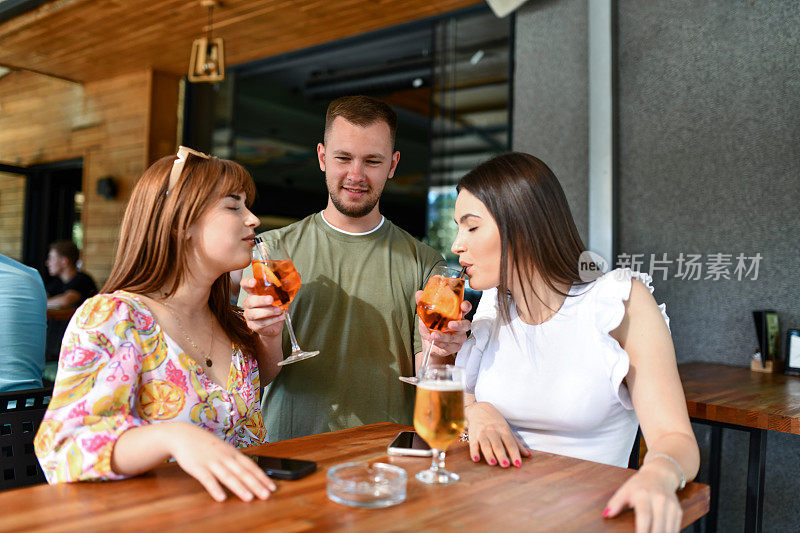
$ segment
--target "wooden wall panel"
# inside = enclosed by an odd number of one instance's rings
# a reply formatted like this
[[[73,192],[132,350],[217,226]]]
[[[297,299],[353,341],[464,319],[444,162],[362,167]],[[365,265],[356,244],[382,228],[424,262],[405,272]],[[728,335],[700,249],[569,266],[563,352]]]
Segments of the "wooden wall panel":
[[[0,253],[21,262],[24,215],[25,187],[26,181],[24,176],[0,172]]]
[[[116,248],[118,227],[128,198],[136,181],[156,153],[175,151],[177,112],[177,77],[144,70],[82,85],[24,72],[14,72],[0,80],[0,161],[24,166],[82,157],[84,166],[83,185],[85,200],[82,216],[84,228],[83,268],[102,284],[109,274]],[[107,176],[115,177],[120,191],[115,199],[107,200],[96,193],[97,180]],[[160,115],[153,120],[150,116],[154,109]],[[153,91],[160,93],[153,99]]]
[[[164,156],[174,154],[178,143],[178,114],[176,109],[179,96],[180,77],[156,72],[151,79],[150,94],[150,107],[148,132],[149,136],[148,143],[148,153],[147,160],[149,164]]]

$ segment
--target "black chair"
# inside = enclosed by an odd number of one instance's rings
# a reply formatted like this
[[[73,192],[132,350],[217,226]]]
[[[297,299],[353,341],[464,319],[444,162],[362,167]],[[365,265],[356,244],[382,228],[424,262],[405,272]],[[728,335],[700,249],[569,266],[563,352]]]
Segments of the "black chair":
[[[641,428],[637,428],[637,432],[631,452],[629,459],[628,468],[633,469],[639,469],[640,461],[640,442],[642,437]]]
[[[0,393],[0,491],[47,482],[34,452],[33,441],[51,398],[52,389],[43,388],[19,391]]]

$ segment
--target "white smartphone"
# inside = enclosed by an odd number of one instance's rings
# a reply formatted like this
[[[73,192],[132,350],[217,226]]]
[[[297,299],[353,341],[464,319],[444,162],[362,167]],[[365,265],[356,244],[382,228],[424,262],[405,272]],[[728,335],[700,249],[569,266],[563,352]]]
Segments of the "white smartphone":
[[[403,431],[399,433],[388,447],[388,455],[395,455],[429,457],[433,454],[428,444],[415,432],[410,431]]]

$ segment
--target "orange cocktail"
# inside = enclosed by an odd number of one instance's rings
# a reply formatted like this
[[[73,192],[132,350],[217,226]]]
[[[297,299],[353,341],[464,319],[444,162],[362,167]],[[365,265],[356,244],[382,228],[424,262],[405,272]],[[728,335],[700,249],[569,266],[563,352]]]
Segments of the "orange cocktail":
[[[274,305],[286,310],[301,286],[301,279],[291,260],[252,260],[253,275],[257,283],[255,290],[256,294],[263,296],[273,296]]]
[[[465,286],[465,281],[462,271],[444,266],[436,266],[430,276],[417,305],[417,313],[423,323],[429,330],[444,333],[452,332],[448,327],[449,322],[461,320],[461,305],[463,301]],[[424,373],[434,344],[434,339],[431,335],[424,352],[418,373]],[[399,380],[416,386],[420,380],[415,376],[399,376]]]
[[[300,348],[293,327],[288,308],[301,286],[301,278],[281,238],[266,243],[260,236],[255,238],[251,265],[256,284],[254,291],[258,296],[271,296],[273,300],[273,305],[283,310],[287,330],[291,343],[291,355],[276,364],[280,366],[300,361],[318,355],[320,351],[307,351]]]
[[[463,300],[465,284],[465,279],[448,277],[441,275],[435,275],[430,277],[417,306],[417,312],[423,322],[429,329],[444,332],[449,332],[447,325],[450,321],[458,321],[462,315],[460,307]]]

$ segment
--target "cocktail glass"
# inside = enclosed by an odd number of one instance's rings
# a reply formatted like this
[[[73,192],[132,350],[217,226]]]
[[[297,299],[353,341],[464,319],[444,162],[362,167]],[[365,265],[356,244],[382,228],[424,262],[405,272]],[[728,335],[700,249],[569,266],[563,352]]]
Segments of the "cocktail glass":
[[[417,305],[417,313],[423,322],[429,330],[447,333],[451,331],[447,326],[450,321],[461,320],[461,305],[464,294],[465,281],[458,269],[442,266],[437,266],[432,273]],[[434,341],[431,339],[425,351],[417,374],[423,374],[427,366]],[[418,377],[399,376],[400,381],[415,385],[420,381]]]
[[[306,351],[300,348],[294,332],[291,319],[287,308],[301,287],[301,279],[281,239],[268,243],[257,237],[253,252],[252,266],[253,276],[256,280],[255,292],[259,295],[273,297],[273,305],[278,306],[283,310],[292,347],[291,355],[278,363],[280,367],[319,355],[320,351]]]

